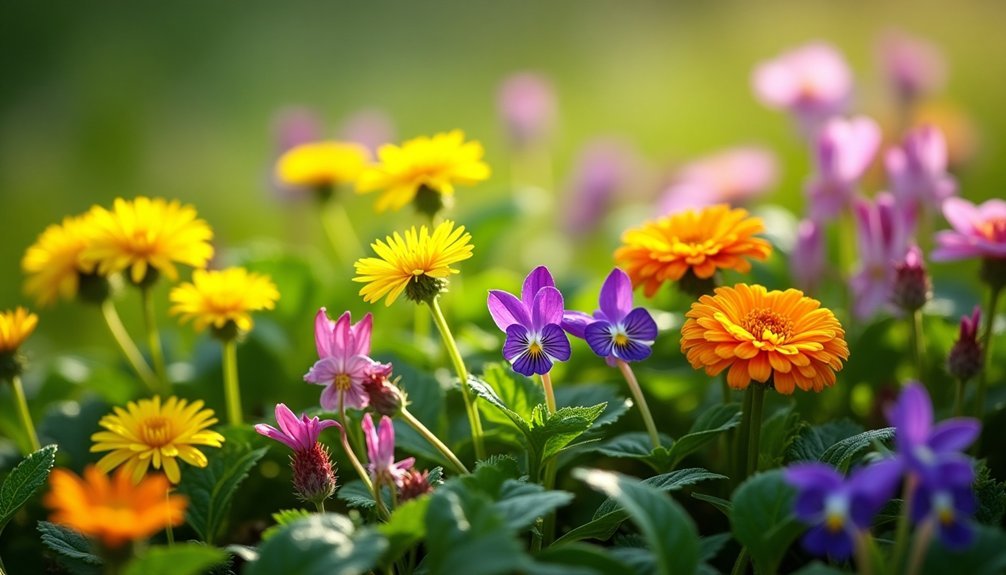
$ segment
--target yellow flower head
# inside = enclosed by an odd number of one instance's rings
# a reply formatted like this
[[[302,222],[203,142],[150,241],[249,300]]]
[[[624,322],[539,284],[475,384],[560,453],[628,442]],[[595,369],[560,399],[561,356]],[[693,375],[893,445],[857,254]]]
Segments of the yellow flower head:
[[[91,271],[94,265],[86,266],[81,257],[88,244],[89,221],[87,215],[66,217],[61,224],[50,225],[39,236],[36,242],[28,248],[22,260],[22,268],[27,277],[24,288],[27,294],[33,296],[40,306],[52,305],[60,296],[64,299],[72,299],[76,296],[80,283],[81,275]]]
[[[180,495],[169,495],[169,482],[161,475],[151,475],[134,484],[124,469],[110,477],[93,466],[87,466],[82,478],[67,469],[54,469],[49,476],[50,491],[45,495],[44,504],[52,510],[51,521],[71,528],[89,537],[97,539],[108,549],[115,549],[130,541],[146,539],[168,526],[177,526],[183,523],[187,499]]]
[[[279,159],[276,166],[276,175],[279,181],[285,185],[303,187],[314,187],[331,186],[353,183],[366,166],[370,154],[365,147],[352,143],[332,141],[324,141],[298,145],[285,152]]]
[[[682,329],[681,349],[694,369],[703,368],[708,375],[714,376],[728,368],[727,381],[733,389],[746,389],[752,380],[764,383],[771,378],[777,392],[791,395],[796,387],[806,391],[820,391],[836,382],[835,372],[840,371],[850,355],[842,327],[832,311],[795,289],[767,291],[763,286],[739,284],[733,287],[718,287],[713,296],[705,295],[692,305]]]
[[[214,252],[211,243],[212,231],[206,222],[198,218],[194,207],[175,201],[169,202],[160,198],[137,197],[133,200],[116,199],[112,210],[96,207],[92,209],[90,225],[93,237],[81,256],[85,265],[97,265],[97,272],[103,275],[129,270],[129,280],[138,285],[146,280],[151,269],[164,274],[173,281],[179,277],[174,263],[182,263],[197,268],[204,268]]]
[[[0,354],[8,354],[16,351],[33,332],[38,324],[38,316],[19,306],[16,310],[0,312]]]
[[[490,175],[490,168],[482,160],[484,152],[482,145],[475,141],[465,142],[463,132],[455,130],[448,133],[437,134],[432,137],[420,137],[407,141],[400,146],[386,144],[378,149],[379,163],[361,174],[357,181],[357,192],[362,193],[384,189],[376,204],[376,211],[381,212],[389,209],[398,210],[414,200],[421,187],[431,190],[441,198],[453,196],[455,185],[471,185],[486,180]]]
[[[206,429],[217,422],[211,409],[203,409],[203,401],[188,402],[173,396],[168,398],[162,405],[160,397],[150,399],[142,399],[137,402],[129,402],[125,409],[116,406],[113,413],[103,417],[98,424],[106,430],[93,434],[91,452],[111,451],[97,463],[97,468],[106,473],[123,464],[134,483],[138,483],[151,465],[156,469],[163,469],[171,483],[179,483],[180,471],[176,457],[196,467],[205,467],[208,462],[206,456],[194,446],[220,447],[224,439],[222,434]]]
[[[447,220],[436,227],[431,235],[425,224],[417,231],[415,226],[406,231],[404,239],[398,232],[386,237],[385,241],[377,240],[371,246],[378,257],[363,258],[354,263],[357,275],[353,280],[365,284],[358,293],[370,304],[387,295],[386,305],[390,306],[405,290],[408,298],[416,302],[427,301],[441,291],[448,277],[459,272],[450,265],[472,257],[471,235],[465,232],[464,226],[454,227],[454,221]]]
[[[221,331],[231,323],[242,333],[252,330],[253,322],[249,312],[274,308],[280,292],[268,276],[248,272],[245,268],[236,267],[222,270],[197,270],[193,272],[191,283],[184,283],[174,288],[169,295],[172,303],[171,313],[180,316],[182,322],[192,320],[196,330],[200,331],[209,326]]]
[[[753,236],[765,230],[761,219],[749,216],[746,210],[723,204],[705,208],[698,211],[688,210],[672,214],[627,231],[622,236],[623,246],[615,251],[615,261],[630,277],[634,286],[642,286],[647,297],[653,296],[665,281],[679,281],[689,270],[700,280],[712,278],[718,269],[730,269],[742,272],[749,272],[751,265],[747,258],[766,259],[771,252],[771,245],[765,240]]]

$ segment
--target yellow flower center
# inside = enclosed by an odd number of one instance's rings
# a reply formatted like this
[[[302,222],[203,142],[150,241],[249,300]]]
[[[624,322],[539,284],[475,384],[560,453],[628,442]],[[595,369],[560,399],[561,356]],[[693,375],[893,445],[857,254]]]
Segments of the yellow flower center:
[[[742,322],[742,326],[750,333],[764,341],[770,341],[774,343],[779,343],[785,341],[791,336],[793,329],[793,320],[785,318],[769,308],[757,308],[749,311]]]
[[[619,346],[625,346],[630,341],[626,334],[620,333],[616,333],[613,338],[614,342],[614,345]]]
[[[844,515],[836,512],[837,513],[830,513],[826,516],[825,523],[827,530],[834,533],[842,530],[844,526]]]
[[[153,447],[161,447],[170,443],[174,436],[172,424],[170,420],[162,416],[153,416],[142,422],[140,429],[140,434],[144,443]]]
[[[351,385],[351,379],[349,375],[344,373],[342,374],[338,374],[335,378],[334,383],[337,389],[341,391],[345,391],[349,389]]]
[[[529,350],[529,354],[533,356],[537,356],[542,354],[543,352],[542,346],[537,341],[530,343]]]
[[[999,217],[988,220],[977,226],[977,230],[982,236],[991,241],[997,242],[1006,241],[1006,218]]]

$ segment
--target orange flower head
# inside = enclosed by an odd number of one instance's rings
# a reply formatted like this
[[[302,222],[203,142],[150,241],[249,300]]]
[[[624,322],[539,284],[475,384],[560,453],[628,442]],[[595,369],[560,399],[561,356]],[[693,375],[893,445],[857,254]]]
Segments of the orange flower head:
[[[49,479],[51,489],[44,499],[45,505],[52,510],[51,521],[71,528],[84,535],[99,540],[107,549],[115,549],[130,541],[146,539],[168,526],[176,526],[183,523],[187,500],[184,496],[168,494],[170,483],[163,475],[149,475],[135,485],[131,480],[129,473],[121,468],[112,478],[92,466],[88,466],[81,477],[68,470],[56,469],[51,472]]]
[[[799,290],[769,291],[761,285],[738,284],[733,287],[718,287],[713,295],[705,295],[692,305],[682,329],[681,349],[694,369],[703,368],[708,375],[714,376],[728,368],[727,381],[732,389],[746,389],[752,380],[763,383],[771,379],[777,392],[788,395],[797,388],[819,392],[835,383],[837,371],[841,370],[849,355],[843,328],[831,310],[822,307],[818,301],[804,296]]]
[[[689,270],[701,280],[712,278],[718,269],[730,269],[745,273],[752,268],[748,258],[765,260],[771,252],[771,246],[766,240],[753,236],[765,230],[761,218],[751,217],[746,210],[720,204],[698,210],[687,210],[671,214],[626,231],[622,237],[623,245],[614,252],[617,265],[627,272],[635,287],[643,286],[646,297],[652,297],[665,282],[681,280]]]

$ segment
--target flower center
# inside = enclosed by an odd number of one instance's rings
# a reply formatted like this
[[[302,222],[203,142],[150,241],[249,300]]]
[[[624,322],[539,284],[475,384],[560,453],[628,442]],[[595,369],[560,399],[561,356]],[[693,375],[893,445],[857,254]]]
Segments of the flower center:
[[[541,345],[538,341],[532,341],[529,346],[528,353],[532,356],[537,357],[543,353],[543,349]]]
[[[174,437],[171,421],[163,416],[153,416],[143,421],[140,430],[140,435],[144,443],[149,446],[156,447],[161,447],[168,444]]]
[[[1006,217],[999,217],[990,219],[978,225],[976,229],[983,237],[993,242],[1002,242],[1006,241]]]
[[[825,502],[825,526],[830,532],[835,533],[841,531],[844,527],[848,513],[848,501],[845,497],[838,495],[830,495]]]
[[[335,387],[340,391],[345,391],[349,389],[351,385],[351,379],[349,375],[344,373],[341,373],[336,375],[334,382]]]
[[[742,327],[754,336],[764,340],[776,342],[784,341],[791,336],[793,329],[793,321],[788,318],[784,318],[774,311],[766,308],[759,308],[750,310],[742,322]]]
[[[945,526],[952,525],[955,519],[955,512],[953,504],[953,500],[950,494],[941,490],[935,494],[933,500],[933,506],[938,520]]]
[[[614,334],[613,338],[613,342],[615,346],[623,347],[627,345],[629,341],[628,335],[619,332],[619,333]]]

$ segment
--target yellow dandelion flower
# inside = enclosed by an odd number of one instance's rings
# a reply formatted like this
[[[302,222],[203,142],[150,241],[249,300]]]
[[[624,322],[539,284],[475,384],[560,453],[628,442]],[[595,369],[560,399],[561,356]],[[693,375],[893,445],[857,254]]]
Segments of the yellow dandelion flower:
[[[642,286],[647,297],[653,296],[664,282],[681,280],[689,270],[698,278],[704,280],[712,278],[718,269],[730,269],[745,273],[752,267],[747,258],[765,260],[771,252],[771,245],[765,240],[753,236],[765,230],[761,219],[749,216],[748,212],[742,208],[731,209],[729,205],[722,204],[705,208],[699,211],[688,210],[672,214],[627,231],[622,236],[623,246],[615,251],[615,261],[630,277],[634,286]]]
[[[138,197],[133,200],[116,199],[112,210],[96,207],[92,209],[90,220],[92,239],[82,255],[84,265],[96,265],[98,273],[105,275],[128,270],[129,279],[136,284],[144,283],[151,271],[160,272],[173,281],[179,277],[174,263],[181,263],[197,268],[204,268],[215,251],[210,243],[212,231],[206,222],[198,218],[193,206],[157,198]]]
[[[205,467],[208,463],[207,457],[195,446],[220,447],[225,437],[207,428],[217,423],[212,410],[203,408],[203,401],[192,402],[172,396],[162,404],[160,397],[156,396],[151,399],[142,399],[137,402],[129,402],[125,409],[116,406],[113,413],[103,417],[98,424],[106,430],[93,434],[91,452],[111,451],[97,463],[98,469],[106,473],[123,464],[135,484],[139,482],[151,466],[155,469],[163,469],[171,483],[179,483],[180,471],[176,457],[196,467]]]
[[[61,223],[48,226],[33,244],[26,251],[22,260],[22,269],[27,276],[24,288],[25,293],[35,298],[38,304],[42,306],[52,305],[58,298],[73,299],[77,294],[82,275],[91,271],[94,267],[85,265],[81,257],[88,244],[89,221],[87,215],[66,217]]]
[[[383,189],[375,208],[379,213],[389,209],[397,210],[412,202],[422,187],[435,192],[441,199],[453,196],[455,185],[471,185],[489,179],[491,169],[482,159],[484,152],[482,145],[475,141],[464,142],[464,133],[459,130],[437,134],[432,137],[419,137],[405,142],[400,146],[388,144],[378,148],[379,164],[361,173],[357,181],[357,192],[364,193]]]
[[[196,330],[200,331],[209,326],[221,331],[231,323],[242,333],[252,330],[253,324],[250,312],[273,308],[280,295],[275,285],[268,276],[249,272],[243,268],[235,267],[222,270],[197,270],[193,272],[192,281],[177,286],[170,293],[171,313],[180,316],[183,323],[192,320]]]
[[[106,549],[117,549],[127,542],[147,539],[167,527],[182,525],[188,500],[182,495],[169,495],[170,483],[161,475],[151,475],[134,484],[124,468],[111,477],[89,465],[81,477],[68,470],[55,468],[49,476],[50,491],[45,496],[44,503],[52,512],[50,519],[53,523],[64,525],[101,542]]]
[[[352,143],[332,141],[324,141],[298,145],[285,152],[279,159],[276,166],[276,176],[281,183],[291,186],[313,187],[332,186],[353,183],[366,166],[369,158],[369,152],[365,147]]]
[[[377,240],[371,245],[378,257],[362,258],[355,263],[356,275],[352,281],[365,283],[359,293],[367,303],[376,302],[387,295],[386,305],[390,306],[405,290],[408,298],[416,302],[427,301],[441,291],[447,277],[460,272],[449,266],[472,257],[471,235],[465,232],[464,226],[454,227],[454,221],[447,220],[437,226],[431,235],[425,225],[418,230],[414,226],[405,232],[404,239],[398,232],[386,237],[385,241]]]
[[[733,389],[746,389],[752,380],[764,383],[771,378],[777,392],[791,395],[795,388],[819,392],[836,382],[835,372],[840,371],[850,355],[842,327],[832,311],[795,289],[767,291],[763,286],[739,284],[733,287],[718,287],[713,295],[705,295],[692,305],[682,329],[681,349],[694,369],[703,368],[708,375],[714,376],[728,368],[727,381]]]
[[[38,323],[38,316],[22,307],[12,310],[0,312],[0,354],[9,354],[18,350],[23,343],[34,331]]]

